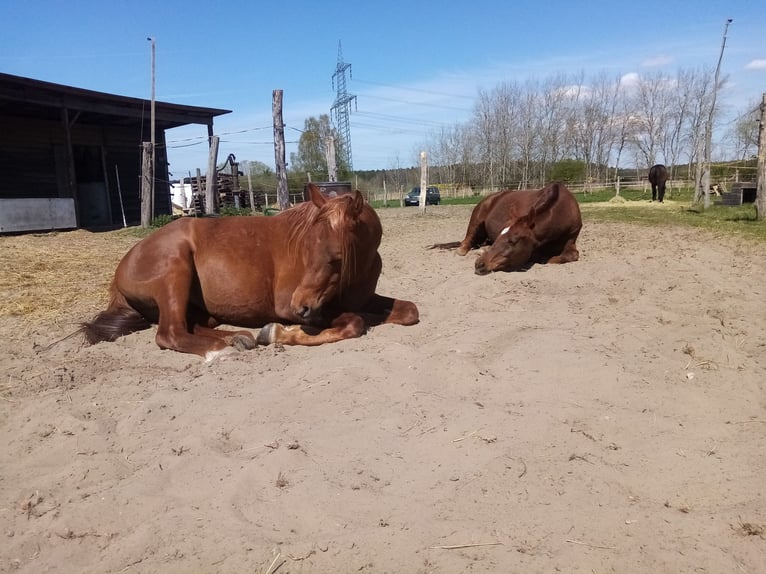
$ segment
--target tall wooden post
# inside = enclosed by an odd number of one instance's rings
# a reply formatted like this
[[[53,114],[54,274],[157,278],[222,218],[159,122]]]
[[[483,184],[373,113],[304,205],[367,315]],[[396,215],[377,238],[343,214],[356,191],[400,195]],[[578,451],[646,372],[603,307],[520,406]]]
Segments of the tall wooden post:
[[[151,153],[151,171],[152,177],[151,179],[150,210],[153,216],[155,210],[154,177],[156,166],[155,154],[156,144],[155,134],[156,130],[155,103],[155,40],[152,36],[147,38],[151,43],[151,92],[150,115],[150,131]]]
[[[335,149],[335,139],[333,136],[329,136],[325,143],[325,152],[328,170],[328,181],[333,182],[337,182],[337,169]]]
[[[256,214],[256,207],[254,194],[252,184],[252,170],[249,160],[245,164],[245,169],[247,170],[247,174],[249,197],[251,210],[251,214],[254,215]]]
[[[420,189],[419,208],[421,213],[425,213],[426,209],[427,187],[428,179],[427,170],[428,172],[426,151],[420,151],[420,164],[421,172]]]
[[[118,166],[119,165],[115,164],[115,175],[120,205],[121,212],[123,221],[123,226],[127,228],[127,224],[125,212],[123,200],[121,188],[121,183],[119,173]]]
[[[212,136],[210,139],[210,144],[208,168],[206,176],[205,203],[205,214],[210,215],[216,213],[218,208],[217,187],[217,170],[216,166],[219,143],[219,136]]]
[[[280,210],[286,210],[289,206],[289,192],[287,182],[284,133],[284,127],[282,109],[282,102],[283,90],[274,90],[272,102],[273,124],[275,155],[275,168],[277,179],[277,202]]]
[[[710,208],[710,189],[712,141],[712,130],[715,111],[717,94],[719,89],[719,80],[721,64],[727,37],[727,31],[732,19],[727,19],[724,30],[723,38],[718,61],[715,72],[712,99],[705,128],[704,163],[701,179],[701,184],[703,188],[704,198],[704,209]]]
[[[152,191],[153,174],[152,171],[152,162],[153,152],[151,142],[143,142],[142,147],[142,169],[141,202],[141,223],[142,227],[146,228],[150,226],[153,216],[152,208],[153,204]]]
[[[235,160],[234,154],[230,154],[230,164],[232,180],[232,190],[234,198],[234,204],[236,209],[241,209],[241,203],[240,192],[241,190],[239,178],[239,164]]]
[[[757,219],[762,220],[766,219],[766,93],[763,93],[760,108],[760,115],[758,141],[757,184],[756,200],[755,205]]]
[[[205,211],[204,207],[202,177],[200,168],[196,168],[196,174],[197,194],[199,203],[201,209],[195,214],[198,216],[204,213]]]

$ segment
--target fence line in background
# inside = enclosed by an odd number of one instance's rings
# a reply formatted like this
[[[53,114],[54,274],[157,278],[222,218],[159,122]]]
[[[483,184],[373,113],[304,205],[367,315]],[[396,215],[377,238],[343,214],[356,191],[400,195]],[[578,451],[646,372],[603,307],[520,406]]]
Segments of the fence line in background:
[[[507,189],[519,189],[519,185],[511,186],[504,186],[486,187],[477,189],[449,184],[431,183],[439,188],[442,199],[451,199],[478,196],[485,196],[495,192]],[[367,188],[366,194],[369,201],[381,201],[385,198],[390,202],[399,202],[412,187],[408,186],[400,190],[393,191],[389,190],[385,195],[382,189]],[[605,182],[567,184],[568,188],[575,194],[606,190],[615,191],[615,181]],[[620,181],[620,192],[627,190],[640,190],[644,192],[650,192],[650,187],[646,179],[628,179]],[[693,181],[682,179],[668,181],[668,189],[677,189],[694,185]]]

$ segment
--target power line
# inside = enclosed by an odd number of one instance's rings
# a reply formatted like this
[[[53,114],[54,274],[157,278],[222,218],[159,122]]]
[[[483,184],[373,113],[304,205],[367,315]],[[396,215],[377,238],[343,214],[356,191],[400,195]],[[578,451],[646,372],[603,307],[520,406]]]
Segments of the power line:
[[[355,82],[365,83],[385,87],[409,91],[455,98],[459,98],[471,100],[475,100],[475,96],[471,96],[459,94],[453,94],[444,92],[410,87],[398,85],[388,84],[366,80],[360,79],[354,79]]]
[[[446,123],[432,120],[411,118],[406,118],[399,116],[392,115],[373,112],[368,112],[358,111],[357,115],[374,119],[385,121],[399,122],[412,125],[419,125],[427,127],[443,127]]]
[[[380,96],[376,96],[365,94],[362,98],[369,99],[373,99],[387,101],[404,104],[409,106],[414,105],[432,108],[436,108],[467,112],[471,112],[471,109],[432,103],[428,102],[421,102],[391,98]]]

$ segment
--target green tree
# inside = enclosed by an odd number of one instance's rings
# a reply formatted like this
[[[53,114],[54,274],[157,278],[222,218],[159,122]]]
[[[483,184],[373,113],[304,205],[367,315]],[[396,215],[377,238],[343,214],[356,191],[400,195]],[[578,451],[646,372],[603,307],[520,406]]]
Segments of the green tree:
[[[571,159],[563,159],[553,164],[550,175],[550,181],[562,181],[566,183],[585,182],[586,174],[586,164],[582,161]]]
[[[305,120],[303,132],[299,140],[297,153],[290,153],[290,170],[305,173],[311,173],[315,180],[327,179],[328,173],[325,146],[330,137],[336,134],[331,124],[329,115],[323,114],[317,118],[312,116]]]
[[[252,183],[253,190],[259,192],[275,192],[275,188],[276,182],[274,170],[263,162],[257,161],[246,161],[240,162],[240,170],[244,173],[240,180],[240,184],[245,188]]]

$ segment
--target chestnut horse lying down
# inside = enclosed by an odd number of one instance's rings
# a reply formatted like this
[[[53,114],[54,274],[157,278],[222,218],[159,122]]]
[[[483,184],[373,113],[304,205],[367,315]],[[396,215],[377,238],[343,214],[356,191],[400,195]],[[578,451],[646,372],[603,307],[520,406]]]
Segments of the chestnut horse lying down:
[[[460,242],[437,244],[430,247],[445,249],[456,248],[459,255],[466,255],[469,250],[489,244],[488,248],[475,260],[475,274],[483,275],[495,271],[511,271],[525,268],[534,263],[565,263],[578,260],[579,253],[576,247],[576,240],[582,226],[581,214],[577,201],[563,183],[555,182],[539,190],[500,191],[486,197],[476,205],[470,218],[465,238]]]
[[[361,336],[368,327],[384,323],[411,325],[419,321],[416,304],[375,294],[382,263],[377,250],[382,237],[381,221],[359,192],[330,199],[321,194],[318,187],[310,185],[310,200],[272,217],[183,218],[166,225],[135,245],[119,263],[110,289],[111,301],[107,309],[80,327],[88,342],[110,341],[158,322],[156,341],[161,348],[200,355],[209,361],[219,356],[263,344],[316,345]],[[220,323],[249,328],[262,327],[256,337],[250,331],[215,330]]]

